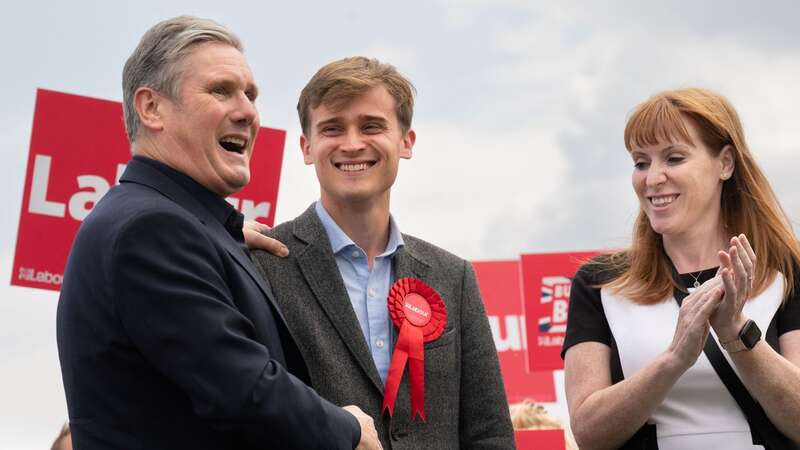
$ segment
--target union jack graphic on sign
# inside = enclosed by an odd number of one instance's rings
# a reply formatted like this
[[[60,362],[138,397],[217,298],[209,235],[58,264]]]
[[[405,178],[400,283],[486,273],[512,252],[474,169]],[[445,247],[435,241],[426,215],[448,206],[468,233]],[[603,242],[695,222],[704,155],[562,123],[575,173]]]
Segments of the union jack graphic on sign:
[[[596,255],[595,251],[570,253],[526,254],[521,256],[521,272],[526,339],[528,352],[527,359],[528,369],[532,371],[543,370],[558,370],[564,368],[560,353],[565,337],[572,278],[581,263]]]
[[[566,330],[566,320],[567,316],[565,308],[559,307],[568,304],[571,282],[570,278],[562,276],[547,276],[542,278],[540,303],[543,305],[552,303],[552,307],[545,310],[550,313],[543,317],[539,317],[538,322],[540,331],[552,333],[564,333]],[[568,303],[561,303],[565,301]]]

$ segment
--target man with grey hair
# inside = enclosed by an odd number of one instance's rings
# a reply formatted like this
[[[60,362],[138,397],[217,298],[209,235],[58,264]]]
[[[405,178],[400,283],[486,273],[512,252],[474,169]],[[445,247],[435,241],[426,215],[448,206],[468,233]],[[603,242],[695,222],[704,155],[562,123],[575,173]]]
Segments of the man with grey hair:
[[[242,216],[224,200],[249,182],[249,162],[260,119],[254,103],[258,91],[236,35],[212,21],[183,16],[161,22],[147,32],[125,65],[123,80],[126,127],[134,155],[120,181],[96,206],[78,231],[68,262],[57,313],[57,339],[75,449],[326,449],[381,448],[371,419],[356,406],[336,407],[307,386],[307,370],[266,281],[260,278],[248,256],[242,233]]]

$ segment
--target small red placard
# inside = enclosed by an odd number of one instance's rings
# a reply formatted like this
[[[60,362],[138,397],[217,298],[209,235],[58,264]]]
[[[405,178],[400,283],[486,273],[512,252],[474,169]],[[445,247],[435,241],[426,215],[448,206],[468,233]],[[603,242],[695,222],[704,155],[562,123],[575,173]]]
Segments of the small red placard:
[[[581,264],[597,254],[597,252],[573,252],[567,253],[533,254],[522,255],[521,260],[522,267],[523,309],[526,321],[528,366],[529,370],[563,370],[563,361],[560,354],[565,335],[572,278]]]
[[[509,403],[518,403],[528,399],[540,402],[556,402],[556,398],[554,381],[552,371],[529,371],[526,362],[526,347],[525,321],[522,312],[522,301],[520,271],[520,262],[515,260],[472,262],[474,267],[495,343]]]
[[[564,429],[551,429],[549,430],[516,430],[515,435],[517,450],[565,450],[566,446]]]

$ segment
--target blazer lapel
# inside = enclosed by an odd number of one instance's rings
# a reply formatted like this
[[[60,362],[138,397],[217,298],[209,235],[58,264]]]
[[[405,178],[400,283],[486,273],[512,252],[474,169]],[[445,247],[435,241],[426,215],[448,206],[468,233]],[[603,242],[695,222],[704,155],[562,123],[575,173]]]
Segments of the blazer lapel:
[[[397,251],[393,259],[395,279],[410,277],[418,278],[424,280],[429,270],[430,266],[417,257],[413,248],[409,246],[409,239],[404,236],[405,245]]]
[[[302,273],[317,301],[337,331],[341,339],[378,390],[383,391],[383,386],[342,279],[326,233],[312,206],[294,221],[294,231],[296,237],[308,245],[295,256]]]
[[[228,252],[256,283],[272,305],[273,311],[277,313],[281,320],[286,323],[285,317],[283,315],[280,308],[277,304],[268,281],[265,277],[260,276],[257,272],[252,261],[249,257],[217,220],[206,222],[206,225],[212,228],[217,234],[224,233],[222,241],[223,245]]]
[[[228,252],[249,275],[259,287],[281,319],[285,323],[285,319],[274,299],[272,291],[267,281],[257,273],[253,263],[219,221],[212,217],[208,210],[204,207],[182,187],[171,179],[154,168],[133,158],[128,164],[121,180],[145,185],[156,190],[190,212],[216,236]]]

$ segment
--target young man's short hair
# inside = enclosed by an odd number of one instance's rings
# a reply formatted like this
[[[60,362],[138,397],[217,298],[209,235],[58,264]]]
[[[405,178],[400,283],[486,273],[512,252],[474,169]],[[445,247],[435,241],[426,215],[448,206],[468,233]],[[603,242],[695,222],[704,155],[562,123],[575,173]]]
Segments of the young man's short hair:
[[[409,80],[399,73],[395,67],[372,58],[357,56],[332,62],[324,66],[314,75],[301,92],[297,107],[303,133],[306,134],[310,125],[310,111],[323,104],[335,111],[344,107],[355,98],[376,86],[383,85],[394,99],[397,118],[404,133],[410,129],[413,113],[415,89]]]

